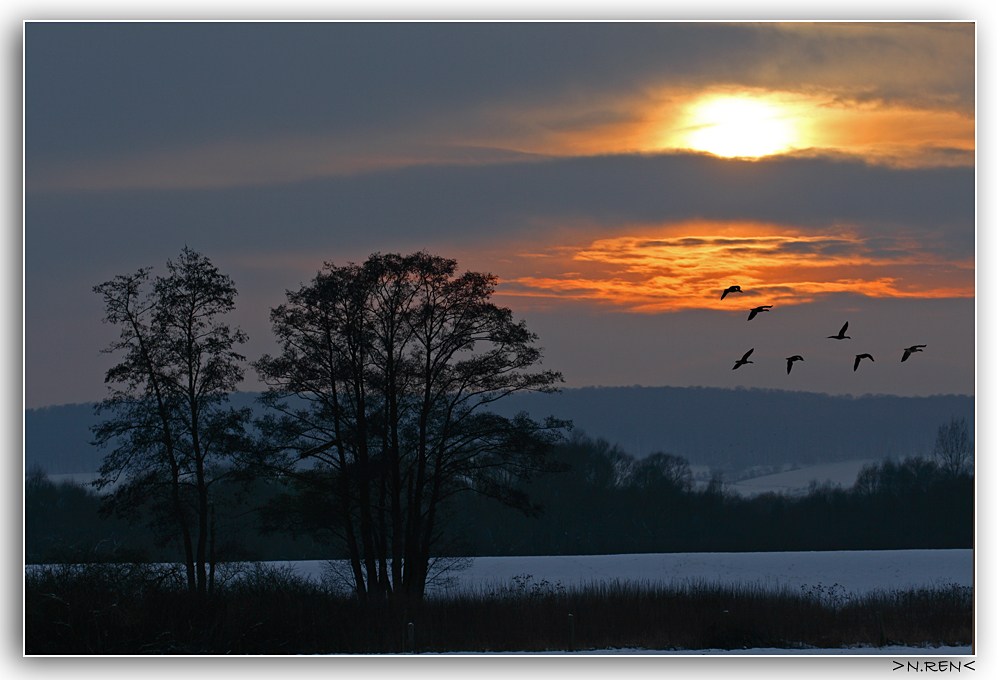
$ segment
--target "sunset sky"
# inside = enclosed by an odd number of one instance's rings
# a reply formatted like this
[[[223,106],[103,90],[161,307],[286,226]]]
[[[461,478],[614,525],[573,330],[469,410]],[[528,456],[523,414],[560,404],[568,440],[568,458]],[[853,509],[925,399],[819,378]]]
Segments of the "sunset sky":
[[[232,277],[240,293],[232,322],[249,333],[248,359],[274,350],[268,311],[328,262],[363,261],[370,253],[427,250],[500,277],[496,299],[540,335],[545,367],[564,372],[566,388],[596,385],[757,387],[843,394],[974,394],[976,84],[974,23],[45,23],[27,23],[24,42],[25,224],[25,408],[98,400],[107,394],[102,378],[115,359],[99,353],[118,333],[105,323],[94,285],[145,266],[160,274],[186,243]],[[928,346],[901,365],[903,349],[915,343]],[[752,363],[732,372],[733,362],[753,347]],[[848,321],[850,340],[828,340]],[[762,304],[772,309],[747,322],[748,310]],[[804,356],[787,376],[786,356]],[[859,352],[876,358],[851,370]],[[243,390],[260,389],[249,369]],[[744,289],[721,300],[721,291],[734,284]]]

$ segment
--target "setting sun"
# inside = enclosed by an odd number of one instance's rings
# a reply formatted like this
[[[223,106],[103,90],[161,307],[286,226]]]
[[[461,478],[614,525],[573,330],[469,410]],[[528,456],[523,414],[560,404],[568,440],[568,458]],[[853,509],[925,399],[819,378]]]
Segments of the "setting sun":
[[[691,131],[686,138],[687,147],[727,157],[757,157],[788,151],[795,140],[795,126],[778,106],[761,101],[740,97],[726,96],[705,101],[693,107],[690,113]]]

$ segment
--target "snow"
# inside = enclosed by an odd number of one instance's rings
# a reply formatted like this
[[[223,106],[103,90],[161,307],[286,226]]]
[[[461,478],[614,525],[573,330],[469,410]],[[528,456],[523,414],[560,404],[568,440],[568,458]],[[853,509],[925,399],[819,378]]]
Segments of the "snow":
[[[529,575],[532,583],[549,582],[567,587],[615,580],[664,583],[710,583],[755,585],[768,589],[787,587],[793,590],[821,585],[825,589],[840,586],[841,594],[859,595],[876,590],[953,584],[973,586],[973,551],[969,549],[947,550],[915,550],[645,554],[521,557],[476,557],[468,568],[452,573],[451,589],[485,589],[510,585],[513,577]],[[327,563],[322,560],[271,564],[290,564],[300,575],[319,580]]]
[[[822,648],[790,649],[781,648],[719,649],[676,650],[650,650],[634,648],[620,649],[583,650],[573,652],[561,651],[533,652],[488,652],[487,656],[577,656],[581,655],[600,656],[630,655],[635,656],[886,656],[897,657],[920,656],[941,657],[968,656],[973,654],[971,646],[906,647],[902,646],[852,646],[832,649]],[[471,652],[453,652],[444,654],[420,653],[419,656],[445,655],[450,656],[478,656],[487,654]]]
[[[816,465],[789,471],[742,480],[731,485],[730,489],[742,496],[749,497],[769,492],[779,493],[792,496],[806,495],[811,481],[815,480],[819,483],[829,482],[847,489],[853,486],[859,473],[863,466],[877,462],[872,460],[851,460],[840,462]]]
[[[92,473],[76,473],[54,474],[46,474],[47,478],[56,485],[66,482],[70,482],[83,485],[88,485],[101,476],[96,472]]]

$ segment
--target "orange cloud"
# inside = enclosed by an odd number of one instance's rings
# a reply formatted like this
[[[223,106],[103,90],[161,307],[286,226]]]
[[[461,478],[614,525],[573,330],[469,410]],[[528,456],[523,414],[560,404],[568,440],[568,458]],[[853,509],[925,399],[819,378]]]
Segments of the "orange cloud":
[[[661,312],[695,308],[730,309],[730,300],[720,301],[721,290],[733,284],[740,285],[745,293],[736,297],[757,304],[803,304],[830,293],[852,293],[873,297],[906,297],[929,298],[972,297],[975,293],[973,261],[948,261],[927,245],[910,236],[863,238],[843,230],[822,235],[800,234],[771,225],[715,225],[715,231],[725,230],[725,235],[704,234],[707,224],[689,224],[686,231],[676,234],[674,225],[659,236],[645,235],[599,239],[582,246],[562,246],[519,256],[533,270],[503,279],[499,294],[527,300],[541,298],[580,300],[640,312]]]

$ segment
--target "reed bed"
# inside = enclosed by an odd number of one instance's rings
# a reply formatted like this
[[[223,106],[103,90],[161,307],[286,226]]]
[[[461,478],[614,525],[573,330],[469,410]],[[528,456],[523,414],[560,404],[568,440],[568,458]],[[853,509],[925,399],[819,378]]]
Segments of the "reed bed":
[[[253,654],[361,654],[439,652],[528,652],[631,648],[655,650],[840,648],[851,645],[971,645],[973,600],[971,588],[949,585],[851,595],[835,584],[799,590],[764,588],[758,585],[699,582],[673,583],[614,581],[567,587],[522,574],[503,586],[431,594],[421,600],[363,603],[333,587],[302,578],[288,568],[254,565],[224,573],[212,595],[200,601],[186,593],[182,571],[165,565],[59,565],[33,569],[25,578],[25,653],[30,655]]]

